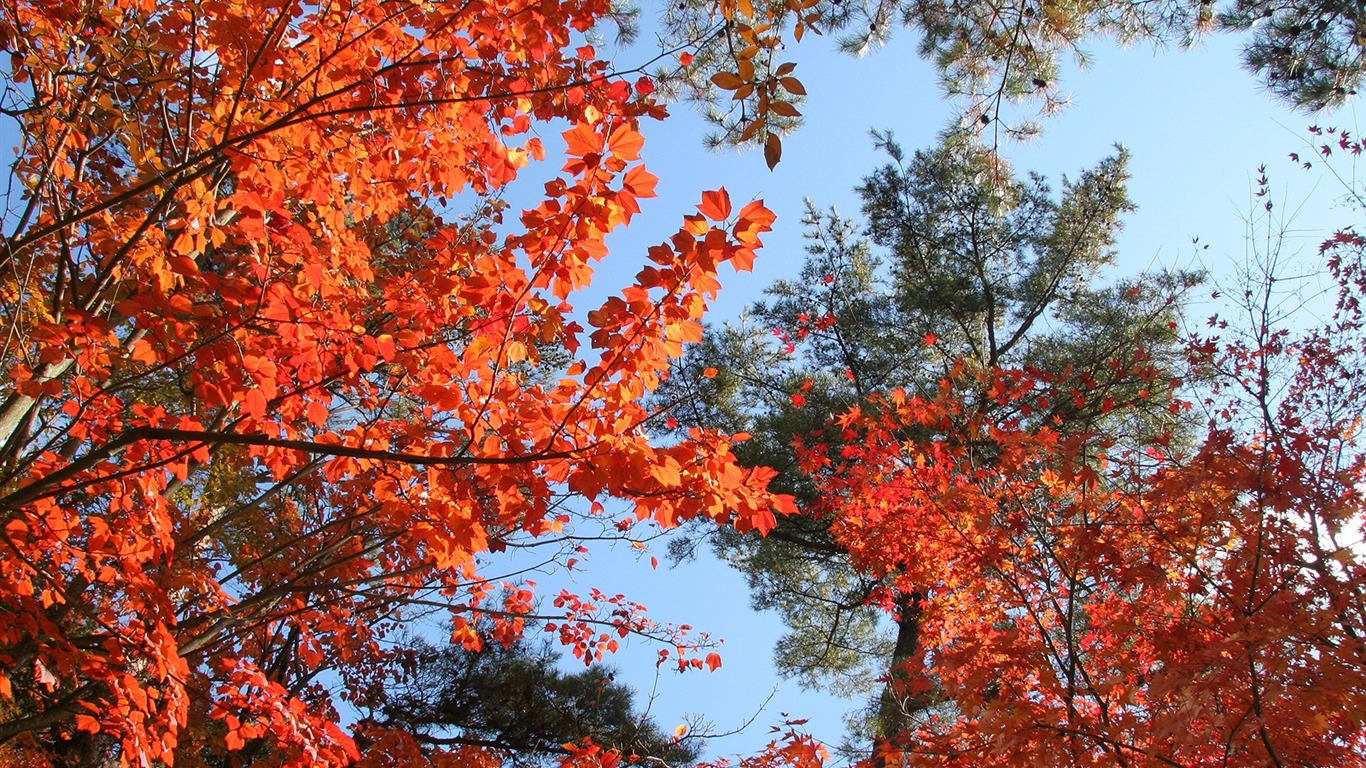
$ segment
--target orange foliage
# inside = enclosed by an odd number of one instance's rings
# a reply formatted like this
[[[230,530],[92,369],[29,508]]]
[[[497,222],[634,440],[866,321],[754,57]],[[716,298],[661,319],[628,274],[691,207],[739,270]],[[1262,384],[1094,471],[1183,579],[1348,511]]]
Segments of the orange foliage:
[[[1366,459],[1357,448],[1366,393],[1362,385],[1361,240],[1356,237],[1354,261],[1334,260],[1344,290],[1338,317],[1326,328],[1298,339],[1266,327],[1240,343],[1209,340],[1193,345],[1195,362],[1212,373],[1208,433],[1184,446],[1166,436],[1123,449],[1095,433],[1060,434],[1043,414],[1065,398],[1083,404],[1104,394],[1057,390],[1052,379],[1034,370],[956,371],[933,397],[910,397],[899,391],[878,396],[837,418],[840,450],[810,444],[801,450],[807,471],[820,475],[823,493],[812,513],[826,518],[856,567],[891,586],[883,597],[890,611],[897,595],[917,595],[920,620],[919,650],[899,680],[902,696],[930,704],[914,714],[914,727],[883,744],[909,766],[1366,766],[1366,552],[1362,548]],[[1119,413],[1137,403],[1109,403],[1101,410]],[[1172,400],[1173,413],[1191,407]]]
[[[475,554],[563,527],[562,497],[630,499],[637,517],[668,525],[699,516],[763,531],[785,502],[766,491],[768,473],[736,467],[727,435],[700,432],[664,448],[645,439],[641,401],[699,329],[722,262],[747,268],[773,216],[756,202],[731,215],[725,191],[710,192],[630,287],[581,319],[570,300],[588,284],[609,232],[630,220],[657,180],[639,164],[640,119],[662,117],[648,81],[620,78],[576,39],[609,12],[608,0],[283,3],[274,0],[57,2],[22,0],[0,9],[0,43],[8,52],[22,135],[0,285],[6,327],[0,395],[0,528],[0,741],[17,750],[36,735],[48,749],[101,750],[128,765],[191,763],[208,754],[291,765],[345,765],[358,756],[318,675],[328,673],[352,703],[363,704],[392,661],[384,639],[410,606],[449,606],[455,616],[490,610],[515,634],[530,601],[489,605],[497,590],[476,574]],[[658,632],[631,607],[585,600],[563,616],[566,639],[591,658],[629,632]],[[547,154],[536,132],[552,121],[568,127],[562,172],[546,183],[541,201],[510,217],[502,195],[524,167]]]

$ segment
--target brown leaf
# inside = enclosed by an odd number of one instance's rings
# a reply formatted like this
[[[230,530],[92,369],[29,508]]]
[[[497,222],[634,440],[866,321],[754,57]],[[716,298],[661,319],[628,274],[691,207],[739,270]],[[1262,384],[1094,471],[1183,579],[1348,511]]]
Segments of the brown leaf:
[[[743,79],[738,76],[734,73],[724,72],[719,72],[711,77],[711,82],[719,88],[726,90],[736,90],[745,84]]]
[[[753,60],[748,58],[744,59],[740,59],[737,63],[738,74],[741,79],[745,81],[749,81],[753,80],[755,71]]]
[[[764,154],[766,162],[770,170],[774,169],[781,159],[782,150],[780,138],[774,133],[769,133],[765,141]]]

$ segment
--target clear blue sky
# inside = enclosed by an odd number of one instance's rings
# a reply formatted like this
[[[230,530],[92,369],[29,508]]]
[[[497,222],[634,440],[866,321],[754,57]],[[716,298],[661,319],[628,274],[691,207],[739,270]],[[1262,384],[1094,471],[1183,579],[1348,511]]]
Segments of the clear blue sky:
[[[1121,272],[1166,267],[1205,267],[1226,287],[1246,255],[1247,217],[1266,214],[1251,197],[1259,164],[1267,165],[1277,221],[1290,212],[1291,245],[1310,255],[1326,233],[1349,222],[1333,200],[1342,190],[1318,170],[1301,171],[1286,154],[1305,150],[1306,126],[1316,123],[1356,128],[1353,108],[1311,119],[1279,107],[1238,64],[1240,38],[1219,36],[1191,50],[1094,46],[1094,62],[1086,71],[1066,70],[1061,83],[1074,99],[1064,112],[1046,119],[1040,138],[1004,149],[1018,171],[1041,171],[1053,181],[1091,165],[1122,143],[1132,152],[1130,193],[1140,209],[1128,218],[1119,243]],[[752,274],[723,275],[724,290],[708,319],[717,324],[733,318],[774,279],[795,274],[802,261],[800,218],[804,197],[857,214],[852,188],[882,160],[866,136],[870,128],[893,129],[907,151],[930,145],[953,111],[939,94],[932,69],[913,55],[914,38],[904,33],[887,48],[858,60],[832,53],[828,40],[810,38],[793,55],[810,96],[804,107],[807,125],[786,140],[782,164],[770,173],[758,152],[711,154],[699,144],[705,125],[683,104],[665,124],[646,126],[645,163],[661,180],[658,199],[649,201],[628,231],[614,236],[595,291],[623,284],[640,267],[645,247],[666,237],[698,200],[700,191],[724,185],[737,203],[760,197],[780,216]],[[577,583],[630,594],[661,620],[690,623],[725,638],[721,671],[663,675],[651,714],[670,729],[688,713],[703,713],[723,732],[753,716],[776,687],[776,695],[745,734],[711,743],[710,757],[752,752],[768,741],[767,726],[780,720],[780,712],[810,718],[809,731],[832,744],[841,739],[841,714],[860,703],[819,692],[802,692],[775,677],[771,662],[773,642],[782,630],[775,618],[751,612],[742,576],[711,560],[654,571],[627,551],[597,554]],[[612,661],[643,696],[654,686],[653,649],[635,646]],[[1198,322],[1215,307],[1203,301],[1192,312]]]

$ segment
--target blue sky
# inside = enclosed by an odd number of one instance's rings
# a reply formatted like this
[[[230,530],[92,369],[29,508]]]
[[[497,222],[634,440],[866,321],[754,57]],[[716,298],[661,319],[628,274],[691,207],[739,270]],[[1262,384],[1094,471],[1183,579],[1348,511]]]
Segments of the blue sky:
[[[1205,268],[1226,291],[1249,255],[1249,226],[1264,237],[1267,220],[1287,229],[1287,246],[1309,257],[1326,234],[1350,221],[1335,202],[1342,188],[1318,167],[1306,172],[1286,157],[1293,150],[1306,155],[1306,127],[1315,123],[1356,129],[1354,108],[1312,118],[1280,107],[1238,63],[1239,37],[1215,36],[1191,50],[1096,45],[1089,69],[1066,69],[1061,82],[1073,104],[1043,122],[1044,133],[1032,142],[1004,147],[1017,171],[1039,171],[1054,181],[1092,165],[1120,143],[1132,151],[1130,193],[1140,209],[1128,217],[1118,244],[1120,274],[1165,267]],[[646,126],[645,164],[660,177],[659,198],[648,202],[629,230],[615,235],[594,290],[623,285],[640,266],[645,247],[669,235],[705,190],[724,185],[737,203],[760,197],[780,216],[752,274],[723,274],[723,290],[708,319],[714,324],[733,319],[776,278],[795,276],[802,261],[800,217],[805,198],[857,214],[852,188],[883,160],[866,136],[870,128],[892,129],[906,150],[929,146],[954,111],[940,96],[932,68],[914,56],[913,36],[904,33],[888,47],[857,60],[831,52],[829,42],[816,37],[791,53],[808,94],[805,126],[784,142],[783,162],[770,173],[759,153],[712,153],[700,146],[705,126],[685,105],[675,105],[668,122]],[[841,714],[860,703],[821,692],[804,692],[774,676],[771,661],[773,643],[782,630],[776,618],[752,613],[742,576],[711,560],[654,571],[624,546],[616,552],[597,552],[577,582],[627,594],[648,606],[657,619],[690,623],[724,638],[722,670],[654,677],[654,650],[635,645],[612,661],[643,698],[658,683],[651,714],[666,728],[683,722],[685,713],[703,713],[719,731],[729,730],[768,705],[744,734],[712,742],[709,757],[753,752],[769,740],[768,728],[785,714],[809,719],[808,730],[833,745],[842,737]],[[1259,166],[1265,164],[1270,180],[1271,214],[1252,196]],[[1218,307],[1199,295],[1190,313],[1197,323]]]

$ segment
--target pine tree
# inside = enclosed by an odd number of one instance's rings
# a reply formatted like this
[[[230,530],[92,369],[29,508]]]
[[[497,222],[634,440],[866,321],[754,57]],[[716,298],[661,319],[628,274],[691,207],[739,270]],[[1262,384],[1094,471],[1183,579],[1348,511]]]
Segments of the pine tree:
[[[475,652],[454,644],[438,647],[420,643],[413,645],[411,670],[399,686],[392,689],[374,719],[385,727],[401,727],[420,743],[435,746],[467,745],[490,748],[505,756],[505,765],[527,768],[560,764],[567,752],[563,744],[587,740],[628,757],[649,758],[676,766],[698,758],[697,744],[671,738],[647,715],[636,710],[632,688],[617,681],[612,669],[597,665],[567,673],[556,666],[560,656],[547,644],[534,645],[523,638],[509,645],[492,643]]]
[[[1200,279],[1193,273],[1151,274],[1105,283],[1100,276],[1115,260],[1114,243],[1123,215],[1135,208],[1125,193],[1127,154],[1121,149],[1054,192],[1037,174],[1015,180],[996,154],[962,134],[949,134],[936,148],[907,157],[888,133],[874,136],[891,159],[859,186],[866,237],[852,221],[809,206],[807,258],[799,280],[776,282],[739,323],[710,331],[704,344],[682,364],[662,395],[677,401],[679,426],[717,426],[754,435],[736,449],[743,461],[780,470],[777,488],[796,496],[803,513],[783,519],[765,539],[726,531],[709,535],[719,555],[746,574],[756,608],[777,610],[789,628],[775,649],[779,671],[806,686],[872,693],[878,680],[890,681],[870,709],[865,735],[885,744],[937,703],[933,680],[909,681],[910,660],[919,652],[920,591],[896,589],[858,569],[830,532],[834,511],[819,506],[822,476],[798,468],[797,447],[817,440],[839,452],[834,417],[895,388],[929,397],[947,381],[966,382],[965,369],[984,373],[1009,367],[1044,372],[1056,388],[1087,391],[1079,406],[1065,399],[1024,419],[1060,430],[1101,432],[1117,446],[1176,428],[1166,410],[1137,408],[1118,415],[1098,406],[1107,400],[1141,400],[1139,389],[1169,387],[1170,379],[1145,384],[1122,376],[1122,369],[1138,361],[1170,373],[1179,367],[1176,327],[1182,293]],[[981,418],[1020,418],[980,390],[956,393]],[[700,542],[682,539],[673,552],[681,556]],[[879,608],[891,608],[895,623],[889,633]],[[933,432],[905,435],[906,440],[935,440]]]

